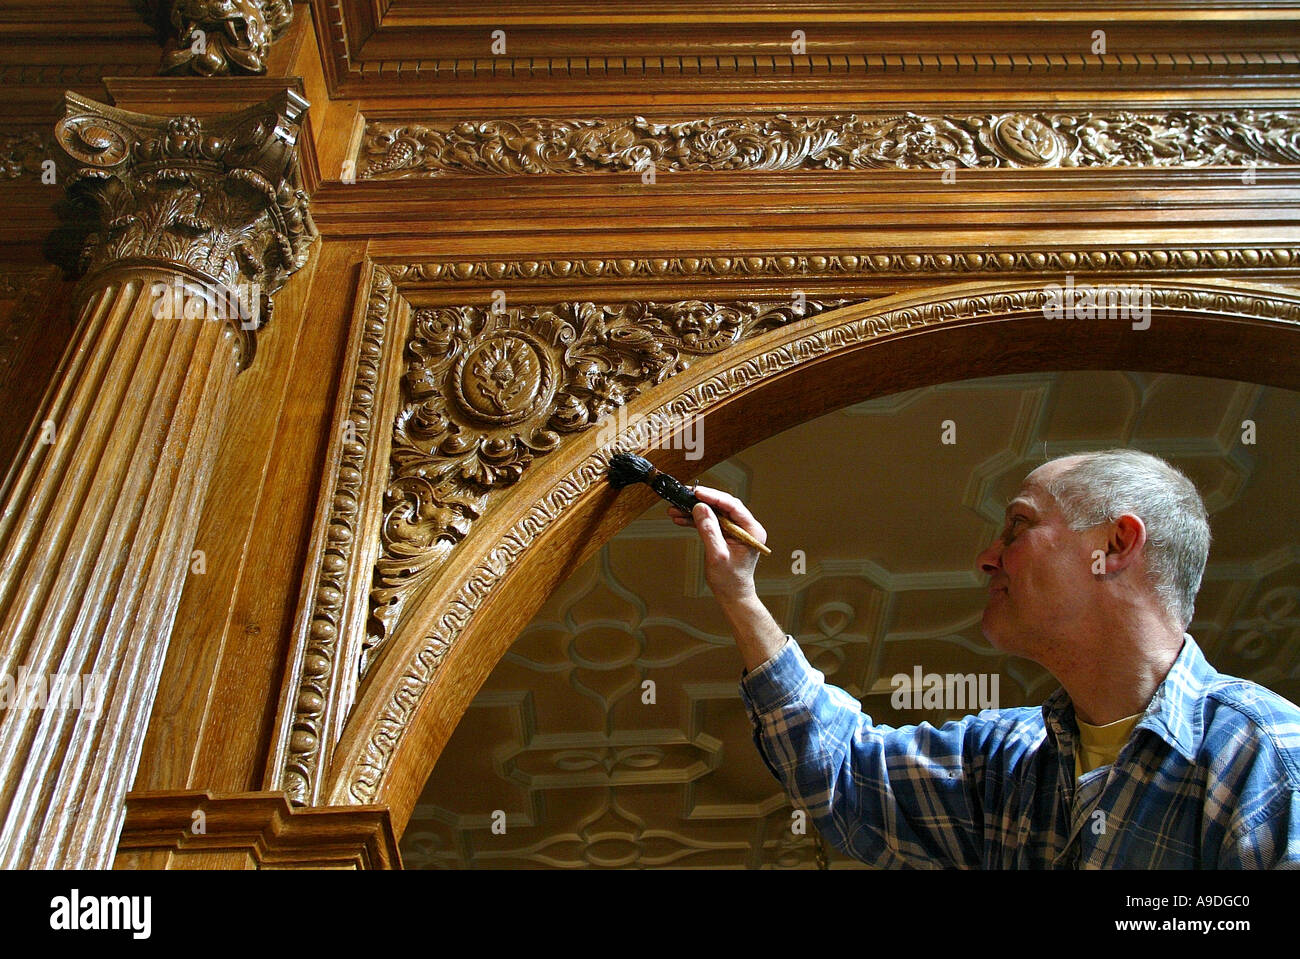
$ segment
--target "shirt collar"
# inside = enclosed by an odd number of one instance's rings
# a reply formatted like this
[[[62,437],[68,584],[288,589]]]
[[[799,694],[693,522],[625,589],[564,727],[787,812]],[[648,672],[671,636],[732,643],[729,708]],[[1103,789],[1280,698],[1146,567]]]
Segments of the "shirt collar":
[[[1203,736],[1203,714],[1198,704],[1217,672],[1211,667],[1197,644],[1189,634],[1184,634],[1184,642],[1180,652],[1165,678],[1157,689],[1135,729],[1144,728],[1156,733],[1189,761],[1193,761]],[[1042,711],[1047,728],[1055,733],[1058,741],[1062,732],[1068,730],[1070,739],[1075,738],[1075,721],[1072,702],[1063,687],[1059,687],[1043,704]]]

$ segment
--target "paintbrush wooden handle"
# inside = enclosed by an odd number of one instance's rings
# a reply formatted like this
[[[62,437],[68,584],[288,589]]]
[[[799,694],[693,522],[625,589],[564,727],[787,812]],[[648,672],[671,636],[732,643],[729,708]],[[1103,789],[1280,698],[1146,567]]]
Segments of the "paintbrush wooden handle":
[[[757,550],[764,555],[772,555],[772,551],[767,546],[760,542],[749,533],[728,518],[719,513],[714,509],[713,511],[724,531],[748,546]]]

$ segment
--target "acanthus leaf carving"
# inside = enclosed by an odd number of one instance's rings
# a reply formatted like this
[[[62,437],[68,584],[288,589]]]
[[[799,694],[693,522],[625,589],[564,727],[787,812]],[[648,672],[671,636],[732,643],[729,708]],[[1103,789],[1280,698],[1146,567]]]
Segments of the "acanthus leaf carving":
[[[400,617],[405,602],[426,583],[489,508],[493,495],[519,481],[531,464],[560,446],[563,436],[593,427],[648,389],[687,369],[694,358],[716,353],[741,340],[846,303],[842,300],[704,302],[690,301],[607,304],[568,302],[542,307],[515,307],[497,312],[475,307],[417,309],[407,345],[402,404],[393,431],[390,482],[384,496],[381,557],[376,562],[370,626],[360,669],[363,674]]]
[[[949,115],[889,114],[727,116],[656,122],[641,116],[603,119],[518,118],[452,122],[442,125],[417,122],[373,121],[367,124],[359,164],[362,179],[419,177],[637,173],[652,168],[659,172],[1042,168],[1099,167],[1195,167],[1213,165],[1289,164],[1300,162],[1300,117],[1286,111],[1186,111],[1142,112],[1086,109],[1072,112],[1020,112]]]
[[[70,197],[78,209],[81,252],[75,271],[87,272],[126,258],[153,260],[196,271],[230,287],[252,288],[261,296],[260,308],[269,308],[269,298],[306,260],[316,234],[297,165],[297,139],[308,103],[290,89],[264,103],[237,114],[201,119],[190,116],[160,118],[120,110],[68,93],[65,116],[55,130]]]

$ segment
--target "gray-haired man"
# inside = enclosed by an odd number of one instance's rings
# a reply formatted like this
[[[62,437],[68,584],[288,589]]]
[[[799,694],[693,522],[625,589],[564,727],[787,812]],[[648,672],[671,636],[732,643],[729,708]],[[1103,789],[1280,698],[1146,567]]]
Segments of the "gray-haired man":
[[[724,537],[711,508],[718,509],[764,542],[767,534],[742,503],[725,493],[698,487],[694,517],[669,509],[679,525],[696,525],[704,544],[707,580],[729,622],[746,668],[741,687],[763,758],[796,804],[807,810],[827,838],[852,856],[883,866],[1071,868],[1265,868],[1300,865],[1300,709],[1261,686],[1214,672],[1187,631],[1211,539],[1203,503],[1191,482],[1161,459],[1131,450],[1108,450],[1052,460],[1032,472],[1008,506],[1001,535],[976,560],[990,581],[982,632],[996,648],[1039,662],[1062,684],[1041,708],[991,709],[936,729],[928,724],[898,728],[874,725],[855,698],[827,684],[763,606],[753,586],[756,552]]]

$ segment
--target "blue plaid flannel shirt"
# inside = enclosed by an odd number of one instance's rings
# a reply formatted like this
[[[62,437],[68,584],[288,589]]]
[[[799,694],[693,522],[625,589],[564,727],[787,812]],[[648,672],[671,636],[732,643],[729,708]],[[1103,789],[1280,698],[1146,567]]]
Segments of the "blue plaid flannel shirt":
[[[1300,709],[1258,684],[1217,673],[1190,636],[1115,763],[1074,779],[1076,729],[1070,697],[1060,688],[1041,707],[988,710],[936,728],[927,723],[899,728],[873,725],[856,700],[811,667],[797,644],[789,637],[780,653],[741,679],[741,690],[762,758],[797,806],[806,810],[828,841],[854,857],[884,868],[1300,868]]]

